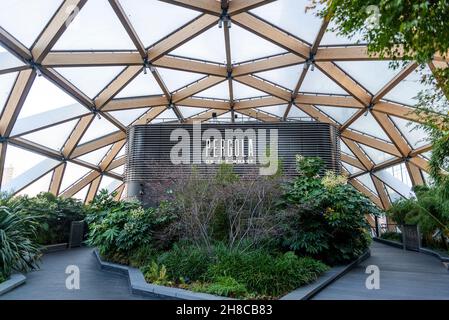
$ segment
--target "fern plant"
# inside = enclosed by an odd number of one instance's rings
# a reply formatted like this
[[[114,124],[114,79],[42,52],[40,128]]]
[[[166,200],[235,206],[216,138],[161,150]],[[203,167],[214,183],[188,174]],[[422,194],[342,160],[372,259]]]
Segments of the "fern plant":
[[[15,207],[10,208],[4,206],[0,208],[0,278],[7,279],[13,271],[23,272],[27,272],[37,268],[40,255],[40,246],[35,242],[36,235],[36,231],[38,227],[38,218],[33,215],[19,215]]]

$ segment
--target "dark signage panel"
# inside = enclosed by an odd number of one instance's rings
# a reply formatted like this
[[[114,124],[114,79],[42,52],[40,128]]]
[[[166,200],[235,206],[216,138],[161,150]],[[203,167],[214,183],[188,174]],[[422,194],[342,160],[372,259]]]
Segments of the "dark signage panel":
[[[339,134],[337,128],[329,124],[308,121],[304,122],[256,123],[217,124],[213,123],[201,124],[155,124],[132,126],[128,132],[128,154],[125,173],[128,197],[137,197],[146,204],[151,204],[153,196],[172,181],[189,175],[193,169],[197,174],[206,179],[215,174],[218,167],[223,164],[232,165],[235,172],[243,178],[255,175],[270,175],[276,173],[280,166],[285,177],[293,177],[296,173],[295,168],[296,156],[317,156],[323,159],[327,169],[340,172],[340,157]]]

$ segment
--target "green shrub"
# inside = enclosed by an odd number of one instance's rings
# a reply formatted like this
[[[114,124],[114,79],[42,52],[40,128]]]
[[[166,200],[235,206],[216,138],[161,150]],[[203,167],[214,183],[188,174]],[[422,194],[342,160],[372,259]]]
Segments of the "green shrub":
[[[38,227],[38,221],[36,216],[30,215],[25,216],[19,215],[16,207],[9,208],[4,206],[0,208],[0,277],[7,280],[13,271],[26,272],[37,268],[37,264],[40,257],[40,248],[36,241],[36,231]]]
[[[167,271],[165,266],[159,266],[154,260],[151,264],[142,268],[142,271],[147,282],[158,285],[169,286],[173,284],[173,282],[168,280],[168,278]]]
[[[39,226],[36,230],[36,239],[39,244],[46,245],[69,242],[70,229],[72,221],[80,221],[84,219],[85,213],[85,208],[83,203],[77,199],[58,197],[50,193],[41,193],[34,197],[22,196],[9,199],[6,205],[16,207],[19,214],[26,216],[38,216],[39,222]]]
[[[163,265],[167,267],[167,272],[171,279],[177,281],[181,278],[188,281],[196,281],[202,279],[208,268],[211,262],[211,256],[206,249],[199,248],[193,245],[189,246],[180,244],[181,245],[175,244],[172,249],[160,255],[157,260],[158,264]]]
[[[381,234],[381,238],[383,239],[399,242],[403,243],[402,242],[402,234],[401,234],[397,232],[388,231]]]
[[[6,281],[6,278],[2,275],[0,275],[0,284]]]
[[[154,248],[158,246],[156,236],[173,217],[166,215],[167,211],[163,211],[162,215],[158,210],[153,208],[143,209],[139,203],[135,201],[113,201],[114,195],[110,195],[103,190],[94,200],[89,207],[86,219],[89,226],[89,231],[87,243],[93,247],[97,247],[101,255],[112,261],[128,264],[130,258],[134,254],[136,260],[143,259],[143,252],[138,250],[151,250],[143,248],[149,247]]]
[[[440,249],[449,250],[447,242],[449,237],[449,201],[445,196],[445,192],[444,188],[437,186],[418,186],[414,188],[416,197],[397,201],[393,203],[387,213],[392,220],[399,224],[417,224],[423,237],[423,245],[439,247]]]
[[[233,278],[228,276],[218,277],[213,283],[201,284],[196,283],[191,287],[192,291],[202,292],[220,296],[236,298],[244,298],[248,293],[246,287],[242,284],[237,281]]]
[[[369,226],[366,220],[366,215],[380,215],[381,211],[364,195],[348,184],[343,176],[327,173],[324,178],[320,178],[320,174],[323,170],[321,159],[297,157],[297,163],[299,176],[291,183],[287,185],[285,194],[280,204],[285,213],[281,218],[282,222],[281,241],[284,246],[301,254],[314,256],[331,264],[337,264],[353,260],[362,254],[367,250],[371,240],[368,230]]]
[[[284,294],[314,280],[323,272],[327,270],[327,266],[322,263],[311,258],[301,258],[290,252],[280,255],[274,256],[263,250],[244,252],[237,250],[231,250],[224,248],[220,248],[217,252],[217,262],[209,267],[206,279],[214,281],[222,277],[231,277],[241,284],[246,287],[248,291],[253,292],[260,296],[267,296],[276,297]]]

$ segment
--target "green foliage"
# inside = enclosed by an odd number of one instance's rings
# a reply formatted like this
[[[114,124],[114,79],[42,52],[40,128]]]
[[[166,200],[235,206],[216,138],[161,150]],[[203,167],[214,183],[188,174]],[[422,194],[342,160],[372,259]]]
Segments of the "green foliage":
[[[216,250],[217,259],[216,263],[210,266],[207,273],[206,279],[218,279],[221,277],[231,277],[250,291],[255,293],[260,296],[266,296],[277,297],[310,282],[314,281],[318,276],[328,268],[322,263],[310,258],[300,258],[291,252],[279,255],[273,255],[263,250],[257,250],[245,252],[240,250],[231,250],[223,247]]]
[[[237,281],[233,278],[228,276],[222,276],[224,277],[219,277],[212,283],[198,283],[200,282],[195,283],[191,286],[192,291],[208,293],[214,295],[235,298],[239,299],[243,298],[249,294],[245,286]]]
[[[97,247],[101,255],[120,260],[124,257],[129,257],[136,250],[143,246],[156,246],[156,233],[162,229],[173,218],[166,214],[170,211],[160,211],[153,208],[143,209],[138,202],[132,201],[113,201],[114,195],[108,195],[106,191],[101,191],[91,204],[86,219],[89,225],[89,234],[87,243],[92,246]]]
[[[368,43],[368,49],[369,53],[391,58],[396,62],[391,65],[394,69],[401,65],[400,60],[403,64],[416,60],[423,70],[436,55],[447,59],[449,46],[448,36],[449,32],[449,2],[445,0],[437,0],[433,1],[421,0],[406,1],[402,0],[375,0],[367,2],[363,0],[313,0],[313,3],[321,2],[326,4],[325,9],[320,12],[322,16],[332,17],[338,33],[346,36],[361,35],[364,42]],[[438,186],[443,187],[445,199],[449,199],[449,178],[447,174],[442,174],[442,169],[448,171],[449,143],[449,69],[446,64],[435,64],[431,75],[423,72],[421,82],[431,87],[416,94],[419,102],[415,111],[421,120],[421,125],[428,133],[433,147],[433,151],[429,163],[430,175]],[[374,7],[378,9],[378,14],[370,9]]]
[[[381,234],[381,236],[382,239],[399,242],[403,243],[402,242],[402,236],[401,234],[397,232],[388,231]]]
[[[173,284],[173,282],[169,281],[168,278],[167,274],[167,270],[165,266],[159,266],[156,262],[152,262],[151,264],[143,268],[142,271],[144,274],[145,280],[150,283],[158,285],[169,286]]]
[[[24,196],[20,196],[13,198],[9,198],[5,203],[6,206],[12,206],[16,207],[18,214],[26,216],[37,216],[39,221],[39,226],[36,230],[36,236],[37,242],[43,245],[47,245],[68,242],[69,238],[70,229],[72,221],[80,221],[84,219],[85,212],[85,208],[82,202],[76,199],[70,198],[57,197],[50,193],[41,193],[34,197]]]
[[[364,42],[368,42],[370,52],[379,53],[383,56],[404,57],[404,60],[415,60],[421,63],[426,63],[433,58],[437,52],[444,56],[449,48],[447,37],[449,33],[449,6],[447,0],[437,0],[433,1],[419,0],[410,1],[400,0],[395,1],[385,0],[375,0],[368,2],[361,0],[326,0],[327,7],[320,14],[331,16],[338,28],[339,33],[349,37],[361,32]],[[375,17],[377,21],[373,21],[373,11],[367,10],[369,5],[376,6],[379,10],[379,15]],[[402,52],[398,49],[398,44],[402,45]],[[372,20],[375,24],[368,24]]]
[[[166,266],[171,279],[178,281],[182,278],[182,279],[190,281],[196,281],[202,279],[207,270],[208,266],[211,262],[211,254],[205,249],[194,246],[191,246],[179,244],[175,244],[171,250],[163,253],[157,258],[158,264]]]
[[[327,183],[329,175],[322,179],[316,175],[323,170],[322,163],[315,158],[306,158],[298,157],[297,164],[299,176],[292,183],[287,186],[283,204],[286,214],[283,218],[283,226],[282,239],[283,245],[290,249],[303,254],[312,255],[332,264],[336,264],[352,260],[363,254],[370,244],[370,238],[365,214],[378,215],[382,212],[365,196],[346,183],[344,178],[336,178],[339,183]]]
[[[11,208],[3,206],[0,209],[0,277],[7,280],[13,271],[26,272],[37,268],[37,264],[40,256],[40,248],[35,239],[39,223],[36,215],[29,215],[25,216],[18,213],[18,208],[13,206]]]
[[[387,213],[393,220],[399,224],[418,224],[420,231],[423,235],[424,239],[428,244],[436,241],[441,243],[446,250],[447,248],[446,240],[449,236],[449,202],[443,193],[447,192],[441,187],[433,187],[421,186],[414,189],[416,196],[417,197],[405,200],[400,200],[394,203]],[[435,234],[440,234],[440,239],[435,239]]]

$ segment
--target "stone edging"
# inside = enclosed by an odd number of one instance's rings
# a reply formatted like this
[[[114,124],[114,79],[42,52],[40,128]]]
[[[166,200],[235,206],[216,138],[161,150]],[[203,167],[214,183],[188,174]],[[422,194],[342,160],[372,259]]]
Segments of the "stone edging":
[[[369,249],[364,254],[354,261],[347,265],[334,267],[327,271],[314,282],[308,285],[301,287],[294,291],[284,296],[279,300],[308,300],[324,289],[332,283],[341,277],[348,272],[353,268],[371,256]]]
[[[139,295],[169,299],[186,300],[235,300],[235,299],[202,293],[193,292],[188,290],[168,287],[151,284],[146,282],[142,273],[139,269],[108,262],[102,260],[97,250],[94,250],[93,253],[102,270],[115,272],[128,277],[129,281],[129,285],[132,293]],[[360,258],[345,266],[335,267],[328,271],[318,278],[315,282],[297,289],[281,298],[280,300],[305,300],[309,299],[316,294],[370,256],[370,251],[368,250]]]
[[[22,274],[15,274],[11,275],[10,279],[0,284],[0,296],[6,293],[11,291],[17,287],[25,283],[26,281],[26,277]]]
[[[102,260],[97,250],[95,249],[93,253],[102,270],[117,272],[128,277],[130,289],[133,294],[167,299],[186,300],[234,300],[229,298],[217,296],[209,294],[194,292],[178,288],[174,288],[150,284],[146,282],[142,273],[139,269],[117,264],[106,262]]]
[[[438,252],[430,249],[424,248],[420,248],[418,252],[429,255],[435,257],[444,263],[444,262],[449,263],[449,256],[444,256],[442,255]],[[404,249],[402,243],[397,242],[379,238],[375,237],[372,239],[377,242],[392,246],[397,248]]]

